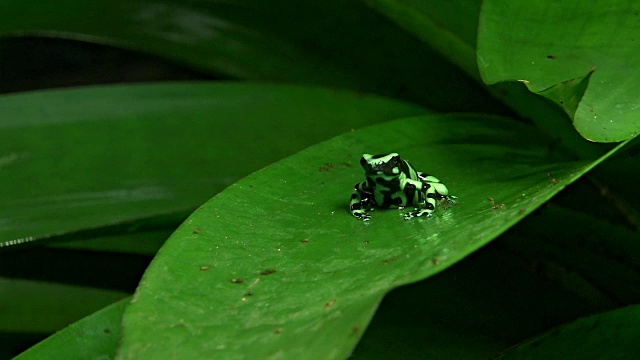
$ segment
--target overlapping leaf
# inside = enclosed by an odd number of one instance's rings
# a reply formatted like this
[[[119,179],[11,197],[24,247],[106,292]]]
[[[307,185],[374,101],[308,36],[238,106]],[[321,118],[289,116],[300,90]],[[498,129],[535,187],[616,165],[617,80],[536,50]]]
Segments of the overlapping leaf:
[[[478,21],[481,11],[481,1],[475,1],[460,3],[439,0],[421,1],[411,1],[367,0],[371,5],[432,46],[471,76],[480,81],[476,54],[478,30]],[[532,93],[520,84],[510,83],[498,83],[488,88],[492,95],[499,99],[523,117],[534,121],[539,128],[571,150],[578,157],[592,157],[602,153],[603,149],[592,146],[576,133],[565,113],[557,110],[553,103]],[[574,82],[563,83],[544,92],[545,96],[557,101],[562,96],[562,107],[572,115],[581,99],[588,79],[573,87]],[[497,34],[485,34],[489,41],[496,41]]]
[[[478,36],[478,59],[481,76],[489,83],[504,81],[523,81],[533,91],[548,97],[563,107],[573,119],[575,127],[582,136],[595,142],[613,142],[630,139],[640,133],[640,91],[637,84],[640,79],[640,74],[637,70],[640,66],[640,8],[634,0],[620,0],[599,4],[587,4],[577,0],[560,2],[547,0],[523,1],[489,0],[484,2],[481,14]]]

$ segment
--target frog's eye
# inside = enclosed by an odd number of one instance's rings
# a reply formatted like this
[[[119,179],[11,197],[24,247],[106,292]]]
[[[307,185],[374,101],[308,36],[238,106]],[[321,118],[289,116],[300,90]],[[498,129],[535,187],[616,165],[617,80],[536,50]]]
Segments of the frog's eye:
[[[401,161],[399,156],[393,156],[390,163],[391,163],[392,166],[395,167],[399,166]]]
[[[365,158],[366,157],[362,157],[360,160],[360,165],[364,167],[368,162],[367,161]]]

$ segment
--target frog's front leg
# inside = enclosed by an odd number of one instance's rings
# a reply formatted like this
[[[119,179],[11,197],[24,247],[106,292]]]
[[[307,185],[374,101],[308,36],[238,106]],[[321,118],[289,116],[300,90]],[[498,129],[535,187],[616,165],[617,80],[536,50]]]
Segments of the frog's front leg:
[[[366,221],[370,220],[371,216],[366,213],[369,210],[375,205],[375,200],[374,196],[373,191],[367,187],[367,182],[363,182],[355,185],[354,190],[351,197],[350,206],[350,211],[352,215],[361,220]]]

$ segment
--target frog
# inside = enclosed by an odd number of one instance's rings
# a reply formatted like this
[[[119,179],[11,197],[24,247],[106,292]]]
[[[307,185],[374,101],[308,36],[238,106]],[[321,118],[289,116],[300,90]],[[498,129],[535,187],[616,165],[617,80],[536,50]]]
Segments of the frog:
[[[418,217],[431,217],[437,204],[443,202],[455,202],[458,197],[450,195],[447,187],[436,177],[418,171],[395,152],[386,154],[363,154],[360,160],[360,164],[364,171],[366,180],[355,185],[351,196],[350,211],[353,216],[364,221],[370,221],[371,215],[367,213],[377,208],[385,209],[396,207],[401,210],[407,207],[413,206],[414,210],[406,213],[404,217],[407,220]]]

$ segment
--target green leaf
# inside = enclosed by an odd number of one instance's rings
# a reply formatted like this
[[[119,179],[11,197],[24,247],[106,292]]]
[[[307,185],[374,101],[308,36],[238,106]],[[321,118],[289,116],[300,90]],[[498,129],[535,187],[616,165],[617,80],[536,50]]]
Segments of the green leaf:
[[[478,0],[474,1],[456,2],[441,0],[420,1],[416,0],[395,1],[389,0],[365,0],[371,5],[406,29],[414,33],[421,39],[428,43],[455,64],[476,80],[480,80],[476,57],[476,43],[478,19],[482,2]]]
[[[533,91],[560,103],[572,116],[575,127],[584,138],[598,142],[613,142],[630,139],[640,133],[640,122],[637,109],[640,105],[640,90],[636,84],[640,81],[640,72],[629,70],[640,68],[640,33],[639,18],[640,6],[634,0],[616,0],[605,4],[584,2],[576,0],[562,2],[545,0],[528,1],[488,0],[483,3],[478,34],[478,61],[481,75],[488,84],[503,81],[522,81]],[[563,94],[548,89],[561,86]]]
[[[636,305],[584,318],[540,336],[509,351],[496,358],[501,360],[512,359],[548,359],[552,358],[565,359],[571,358],[580,359],[636,359],[640,350],[640,344],[637,340],[640,329],[640,306]]]
[[[322,2],[292,0],[252,1],[248,0],[212,1],[153,0],[99,0],[88,2],[77,0],[59,0],[54,3],[33,2],[28,4],[20,0],[0,1],[0,36],[31,35],[61,37],[114,45],[160,56],[215,75],[259,81],[271,81],[328,86],[405,99],[442,111],[466,111],[507,113],[505,109],[478,84],[428,46],[411,36],[358,1],[326,0]]]
[[[131,298],[126,298],[107,307],[75,323],[51,336],[18,356],[15,360],[59,359],[80,360],[91,359],[114,359],[120,335],[120,324],[125,307]]]
[[[570,161],[548,147],[543,136],[531,127],[504,119],[471,115],[435,115],[393,121],[340,136],[268,167],[242,180],[216,196],[191,216],[165,244],[146,273],[123,319],[123,340],[120,353],[123,359],[162,358],[170,352],[173,357],[198,358],[208,356],[228,357],[249,351],[253,357],[280,356],[290,358],[313,354],[320,358],[346,357],[355,345],[384,294],[394,287],[423,279],[448,267],[490,241],[606,157],[589,161]],[[447,184],[451,193],[461,198],[456,205],[439,207],[434,218],[404,221],[398,210],[376,211],[371,222],[358,221],[348,213],[347,206],[354,183],[364,180],[361,171],[356,165],[362,152],[381,153],[397,151],[418,169],[437,176]]]
[[[181,221],[185,211],[191,211],[234,181],[263,166],[321,140],[352,129],[402,116],[424,114],[426,110],[406,103],[365,95],[318,88],[248,84],[179,84],[115,86],[57,91],[50,91],[0,97],[0,113],[4,119],[0,127],[0,172],[5,175],[0,177],[0,247],[116,224],[124,224],[125,230],[134,231],[144,223],[153,225],[154,217],[175,215]]]

